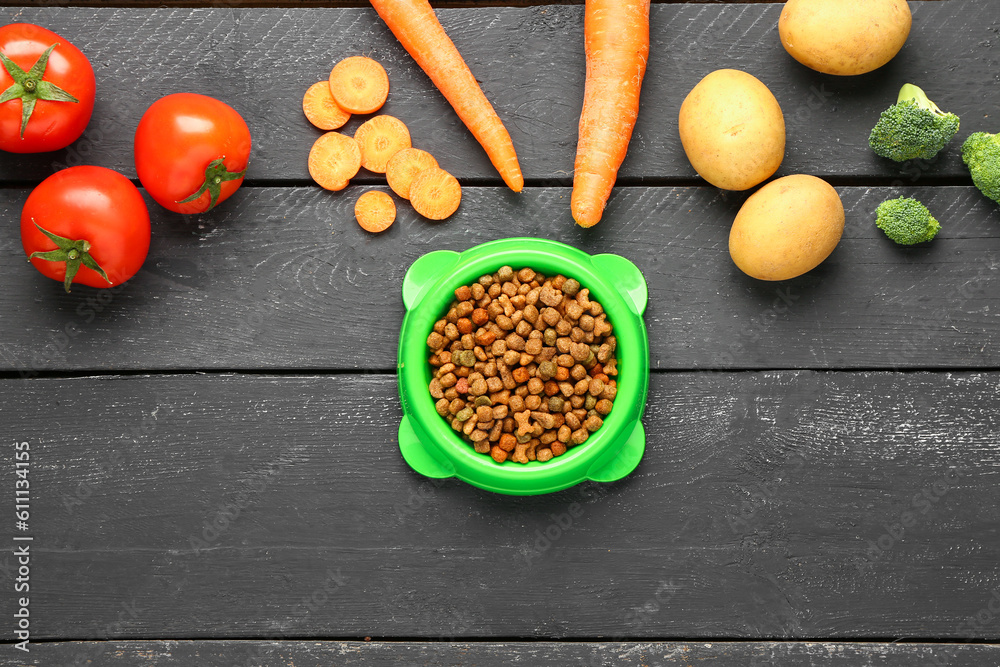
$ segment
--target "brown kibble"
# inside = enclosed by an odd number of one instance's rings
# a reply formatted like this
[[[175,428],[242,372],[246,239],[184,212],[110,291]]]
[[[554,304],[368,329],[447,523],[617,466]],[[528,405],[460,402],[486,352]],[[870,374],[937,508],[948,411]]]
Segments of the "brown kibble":
[[[576,361],[571,355],[567,354],[563,354],[558,356],[555,360],[558,365],[559,366],[567,369],[567,377],[569,377],[569,371],[568,369],[575,365]]]
[[[597,401],[594,408],[601,415],[605,416],[611,412],[613,405],[613,401],[606,399],[602,399]]]
[[[525,407],[529,410],[538,410],[541,406],[542,402],[541,397],[535,394],[525,397],[524,402]]]
[[[589,380],[589,375],[586,368],[581,364],[575,364],[570,370],[570,376],[573,380],[578,381],[588,377]]]
[[[554,289],[550,283],[546,283],[541,289],[539,293],[539,300],[545,305],[553,308],[559,305],[562,301],[562,293],[559,291]]]
[[[589,346],[583,343],[573,343],[570,347],[570,353],[575,361],[582,362],[588,359],[592,353]]]
[[[449,372],[439,378],[440,383],[442,387],[447,388],[455,386],[458,379],[453,373]]]
[[[489,436],[488,430],[484,430],[481,426],[483,425],[476,423],[479,428],[475,428],[469,435],[471,440],[475,443],[481,442],[487,440]]]
[[[588,392],[590,385],[590,380],[586,379],[582,379],[575,384],[573,393],[578,396],[582,396]]]
[[[474,450],[478,453],[483,454],[489,454],[491,450],[491,446],[488,441],[481,441],[479,442],[473,443]]]
[[[569,378],[569,368],[567,367],[559,366],[557,370],[556,374],[554,378],[557,382],[566,382]]]
[[[514,453],[511,457],[512,460],[518,463],[528,463],[529,461],[526,454],[528,447],[528,443],[518,443],[515,448]]]
[[[571,405],[574,409],[578,409],[582,408],[585,404],[585,399],[584,395],[572,395],[569,400]]]
[[[501,379],[493,374],[486,379],[488,391],[491,394],[495,394],[503,390],[504,385]],[[496,367],[494,363],[493,370],[494,374],[496,373]]]
[[[516,443],[516,438],[509,433],[505,433],[500,436],[498,443],[498,446],[505,451],[509,452],[514,450]]]
[[[566,279],[563,283],[561,287],[562,292],[567,296],[574,298],[580,289],[580,283],[574,279]]]
[[[543,392],[545,388],[545,384],[540,378],[536,377],[530,377],[527,383],[529,394],[539,394]]]
[[[572,321],[578,321],[583,314],[584,310],[580,304],[572,300],[566,307],[565,313],[567,318]]]
[[[549,429],[553,428],[555,424],[554,417],[551,413],[536,411],[530,413],[532,418],[545,429]]]
[[[443,417],[450,415],[449,406],[450,402],[446,399],[442,398],[435,403],[435,408],[439,415]]]
[[[588,430],[584,428],[581,428],[574,431],[571,436],[571,442],[576,445],[582,444],[588,439],[590,434]]]
[[[511,281],[514,277],[514,269],[510,266],[506,265],[499,268],[496,275],[497,279],[501,282],[507,282]]]
[[[558,440],[557,442],[552,443],[550,447],[552,451],[554,456],[560,456],[566,452],[567,448],[562,440]]]
[[[476,415],[479,422],[488,422],[493,420],[493,412],[491,407],[485,406],[481,406],[476,409]]]
[[[522,336],[516,333],[512,333],[507,336],[505,340],[508,348],[519,352],[524,350],[525,344],[526,342]]]
[[[542,351],[543,345],[543,341],[538,338],[531,338],[525,342],[524,352],[531,355],[538,355]]]
[[[427,342],[428,347],[434,350],[440,350],[446,345],[446,338],[434,330],[428,337]]]
[[[503,362],[509,367],[514,366],[518,366],[522,355],[518,352],[513,350],[508,350],[503,357]]]
[[[521,366],[515,369],[512,373],[514,380],[519,384],[523,384],[529,381],[530,375],[526,367]]]
[[[564,424],[564,425],[559,427],[557,434],[557,441],[561,443],[566,443],[570,441],[572,431],[570,427]]]
[[[553,380],[550,380],[544,383],[544,392],[547,397],[552,397],[558,394],[560,392],[558,383]]]
[[[492,406],[492,417],[497,420],[501,420],[507,417],[508,411],[508,406],[503,404]]]
[[[565,319],[560,319],[555,326],[556,332],[561,336],[568,336],[572,330],[573,326],[572,323]]]
[[[536,459],[540,462],[544,462],[548,461],[552,459],[554,455],[551,449],[547,447],[543,448],[536,449]]]
[[[470,287],[463,285],[455,290],[454,294],[456,298],[460,301],[466,301],[472,297],[472,292]]]
[[[573,412],[565,413],[565,424],[573,430],[580,429],[582,425],[579,416]]]
[[[514,395],[509,398],[508,402],[508,406],[511,412],[522,412],[524,409],[524,400],[520,396]]]
[[[590,380],[588,390],[591,396],[600,396],[603,392],[605,388],[604,382],[598,377],[595,377]]]
[[[548,307],[540,310],[540,315],[543,321],[550,327],[554,327],[562,319],[559,311],[552,307]]]
[[[529,421],[531,414],[527,409],[523,411],[514,413],[514,418],[517,423],[516,434],[521,435],[532,433],[533,427]]]

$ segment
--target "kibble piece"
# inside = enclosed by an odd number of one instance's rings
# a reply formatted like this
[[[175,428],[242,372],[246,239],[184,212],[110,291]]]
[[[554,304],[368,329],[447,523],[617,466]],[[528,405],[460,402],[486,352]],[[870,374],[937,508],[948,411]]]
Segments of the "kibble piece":
[[[529,410],[537,410],[541,407],[542,403],[541,397],[535,394],[524,397],[524,403],[525,407]]]
[[[566,279],[563,283],[561,287],[562,292],[567,296],[571,297],[575,297],[580,288],[580,283],[574,279]]]
[[[561,439],[553,443],[552,443],[550,447],[555,457],[556,456],[560,456],[567,451],[566,447],[563,441]]]
[[[471,288],[468,286],[462,286],[457,288],[454,293],[456,298],[460,301],[465,301],[471,298],[472,296]]]
[[[536,459],[540,462],[544,462],[548,461],[552,459],[554,455],[551,449],[546,447],[547,448],[540,448],[536,450]]]
[[[576,445],[583,444],[589,437],[589,432],[585,428],[581,428],[574,431],[571,436],[571,442]]]
[[[498,463],[502,463],[506,461],[507,457],[507,451],[506,451],[497,445],[495,445],[490,449],[490,453],[493,459]]]

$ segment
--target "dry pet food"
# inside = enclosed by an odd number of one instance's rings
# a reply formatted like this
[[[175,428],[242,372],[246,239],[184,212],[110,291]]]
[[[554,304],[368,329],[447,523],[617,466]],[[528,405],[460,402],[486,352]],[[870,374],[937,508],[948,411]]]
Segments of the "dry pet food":
[[[549,460],[584,442],[602,426],[604,418],[610,413],[617,390],[616,340],[603,308],[577,280],[559,275],[549,279],[527,267],[517,271],[506,265],[493,274],[482,275],[475,283],[455,289],[455,300],[444,317],[436,322],[427,340],[433,374],[429,387],[438,413],[480,453],[489,455],[500,464],[509,459],[519,463]]]

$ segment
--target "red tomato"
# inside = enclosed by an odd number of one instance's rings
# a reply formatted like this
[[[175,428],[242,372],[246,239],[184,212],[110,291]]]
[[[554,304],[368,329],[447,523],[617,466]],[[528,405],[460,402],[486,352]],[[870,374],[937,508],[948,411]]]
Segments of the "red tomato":
[[[134,145],[135,161],[138,177],[153,199],[166,208],[179,213],[192,214],[208,211],[232,195],[242,183],[251,148],[251,136],[245,121],[232,107],[211,97],[189,93],[177,93],[162,98],[152,104],[142,117],[136,132]]]
[[[78,166],[59,171],[43,181],[31,192],[23,208],[21,218],[21,236],[24,249],[31,262],[42,274],[64,283],[67,293],[73,283],[105,288],[119,285],[133,276],[143,264],[150,244],[150,222],[146,204],[138,190],[126,177],[115,171],[98,166]]]
[[[60,150],[76,140],[84,131],[91,117],[95,98],[95,76],[89,61],[79,49],[56,33],[32,24],[11,24],[0,27],[0,98],[0,105],[0,150],[18,153],[31,153]]]

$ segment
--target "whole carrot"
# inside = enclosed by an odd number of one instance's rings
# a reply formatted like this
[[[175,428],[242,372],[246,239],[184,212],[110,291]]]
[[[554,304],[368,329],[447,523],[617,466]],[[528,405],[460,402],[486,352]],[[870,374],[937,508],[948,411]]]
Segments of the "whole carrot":
[[[444,30],[427,0],[370,0],[371,4],[396,37],[450,103],[466,126],[483,147],[505,182],[515,193],[523,189],[523,178],[510,136],[457,49]]]
[[[649,16],[650,0],[585,0],[585,31],[586,76],[583,107],[580,119],[571,208],[574,220],[583,227],[591,227],[600,220],[628,146],[638,112],[640,90],[649,52]]]

